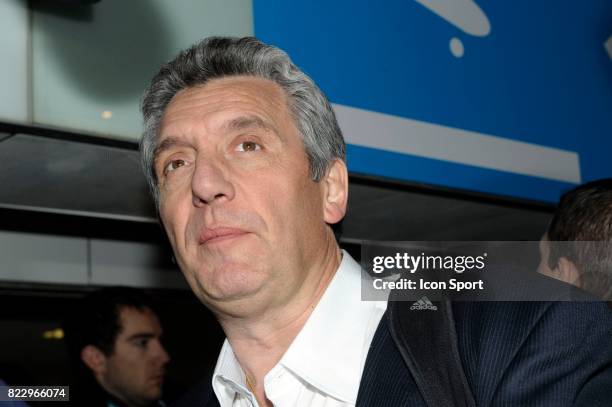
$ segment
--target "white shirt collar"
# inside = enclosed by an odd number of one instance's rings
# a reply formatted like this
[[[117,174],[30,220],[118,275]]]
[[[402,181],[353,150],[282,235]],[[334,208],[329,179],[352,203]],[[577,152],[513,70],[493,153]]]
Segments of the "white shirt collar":
[[[213,389],[217,397],[220,402],[221,406],[226,405],[223,401],[231,401],[235,398],[235,394],[239,393],[247,397],[251,396],[246,384],[245,375],[234,354],[229,341],[225,338],[213,375]]]
[[[369,346],[381,318],[386,308],[386,301],[361,301],[361,268],[347,252],[343,251],[343,258],[339,268],[325,292],[304,326],[272,372],[280,365],[289,370],[320,391],[342,401],[353,404],[356,402],[359,385]],[[246,395],[250,395],[246,388],[244,374],[234,355],[227,338],[222,348],[213,376],[213,387],[217,397],[232,400],[237,392]]]

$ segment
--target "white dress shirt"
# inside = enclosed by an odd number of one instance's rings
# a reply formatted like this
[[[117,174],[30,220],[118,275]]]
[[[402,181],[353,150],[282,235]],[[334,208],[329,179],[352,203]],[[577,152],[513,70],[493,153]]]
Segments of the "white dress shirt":
[[[344,250],[343,258],[337,272],[304,326],[281,359],[264,378],[264,387],[267,398],[277,407],[294,406],[318,407],[355,406],[360,382],[370,344],[387,305],[385,301],[361,301],[361,268]],[[213,389],[222,407],[258,406],[255,396],[247,388],[244,372],[236,359],[230,344],[226,339],[221,350],[213,376]]]

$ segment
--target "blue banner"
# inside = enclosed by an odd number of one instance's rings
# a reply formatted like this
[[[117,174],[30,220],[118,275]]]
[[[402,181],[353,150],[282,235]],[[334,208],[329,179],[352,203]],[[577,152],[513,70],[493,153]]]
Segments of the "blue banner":
[[[612,176],[609,154],[612,149],[612,61],[605,44],[612,33],[612,2],[606,0],[537,2],[529,1],[391,0],[376,2],[362,0],[304,1],[254,0],[255,36],[286,50],[295,62],[317,82],[334,104],[349,147],[349,169],[355,172],[435,185],[544,201],[555,202],[563,191],[588,180]]]

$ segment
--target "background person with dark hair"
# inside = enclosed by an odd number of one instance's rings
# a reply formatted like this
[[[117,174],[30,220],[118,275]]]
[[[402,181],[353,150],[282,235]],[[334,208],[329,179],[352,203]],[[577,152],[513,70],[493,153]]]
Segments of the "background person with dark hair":
[[[561,197],[558,208],[547,230],[540,243],[541,262],[538,270],[542,273],[575,285],[600,298],[611,301],[612,295],[612,177],[587,183],[568,191]]]
[[[77,383],[71,387],[71,400],[73,405],[120,407],[164,406],[160,401],[166,365],[170,359],[161,342],[162,328],[149,298],[141,290],[125,287],[110,287],[94,292],[85,298],[83,306],[65,326],[66,338],[77,372]]]

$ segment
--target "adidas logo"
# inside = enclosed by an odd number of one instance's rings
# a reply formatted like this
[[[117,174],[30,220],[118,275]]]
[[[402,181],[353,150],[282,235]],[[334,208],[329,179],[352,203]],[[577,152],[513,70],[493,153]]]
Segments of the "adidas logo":
[[[423,297],[414,303],[410,308],[410,310],[437,310],[438,308],[437,306],[433,305],[431,301],[425,296],[423,296]]]

